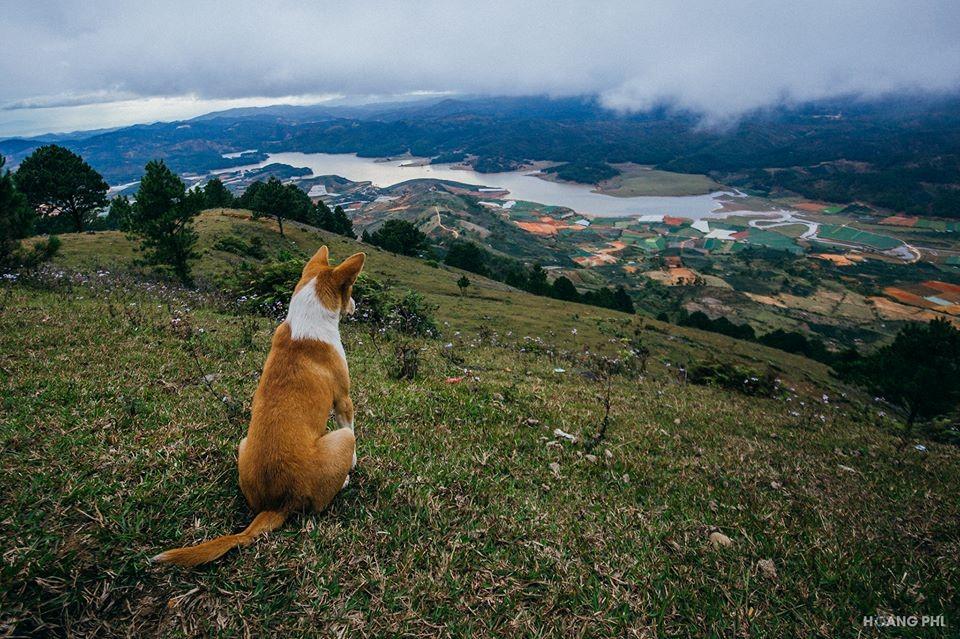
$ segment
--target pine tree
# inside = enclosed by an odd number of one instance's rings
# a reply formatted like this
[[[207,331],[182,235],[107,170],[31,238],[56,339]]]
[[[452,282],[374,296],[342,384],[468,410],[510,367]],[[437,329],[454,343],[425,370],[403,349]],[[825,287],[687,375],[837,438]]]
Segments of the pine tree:
[[[207,208],[230,208],[236,205],[236,199],[219,178],[213,178],[205,185],[203,190],[204,196],[204,203]]]
[[[336,206],[333,212],[332,220],[334,228],[329,229],[336,233],[354,239],[357,237],[353,228],[353,224],[341,206]]]
[[[133,230],[142,237],[142,246],[146,250],[148,262],[169,270],[185,284],[192,284],[191,263],[197,256],[196,248],[197,234],[193,227],[193,220],[204,207],[204,194],[196,190],[186,191],[184,183],[161,161],[151,161],[146,165],[144,177],[141,181],[136,203],[133,207]]]
[[[946,320],[937,319],[927,323],[911,323],[902,328],[892,343],[853,363],[847,372],[856,380],[863,383],[886,399],[903,407],[906,414],[906,424],[908,432],[917,420],[932,418],[960,408],[960,331]]]
[[[106,206],[108,186],[100,174],[76,154],[63,147],[55,145],[46,145],[38,148],[22,162],[15,176],[17,188],[26,195],[28,202],[35,208],[45,205],[54,209],[69,218],[74,232],[81,232],[94,220],[98,209]]]
[[[461,296],[464,296],[465,291],[471,284],[470,280],[463,274],[457,281],[457,285],[460,291]]]
[[[110,201],[110,206],[107,217],[107,222],[109,227],[118,229],[122,231],[131,231],[133,227],[133,208],[126,196],[118,195]]]
[[[368,237],[370,243],[393,253],[410,256],[414,256],[429,246],[427,237],[413,224],[404,220],[392,219],[386,221],[380,228]]]
[[[17,261],[15,257],[19,248],[19,240],[30,235],[36,216],[35,210],[30,207],[25,196],[17,190],[12,175],[3,168],[6,161],[4,157],[0,155],[0,267],[8,267],[15,266]]]

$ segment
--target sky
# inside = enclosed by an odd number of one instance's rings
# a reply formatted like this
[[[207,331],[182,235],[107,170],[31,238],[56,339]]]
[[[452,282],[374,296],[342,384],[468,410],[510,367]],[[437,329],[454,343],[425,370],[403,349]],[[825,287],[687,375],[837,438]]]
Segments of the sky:
[[[369,96],[391,99],[420,93],[559,96],[595,94],[610,108],[629,112],[667,103],[703,114],[704,120],[730,120],[754,108],[841,95],[875,96],[903,92],[951,92],[960,89],[960,3],[955,0],[786,1],[550,1],[298,1],[234,0],[228,3],[172,0],[152,3],[106,0],[0,0],[0,137],[117,126],[141,122],[181,119],[233,106],[312,103]]]

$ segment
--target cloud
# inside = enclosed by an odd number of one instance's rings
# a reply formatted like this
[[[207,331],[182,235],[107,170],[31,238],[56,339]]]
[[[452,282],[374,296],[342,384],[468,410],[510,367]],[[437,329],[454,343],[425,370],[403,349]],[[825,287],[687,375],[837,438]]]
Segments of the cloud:
[[[512,95],[542,93],[552,95],[595,93],[611,108],[631,111],[666,102],[720,119],[773,103],[847,94],[871,95],[903,90],[950,91],[960,87],[960,2],[950,1],[866,1],[640,2],[633,0],[614,2],[463,2],[427,0],[416,2],[327,2],[235,0],[227,4],[172,0],[160,3],[94,2],[42,0],[7,7],[0,29],[5,52],[0,57],[0,104],[22,108],[103,102],[106,96],[230,100],[320,94],[389,94],[429,91]]]

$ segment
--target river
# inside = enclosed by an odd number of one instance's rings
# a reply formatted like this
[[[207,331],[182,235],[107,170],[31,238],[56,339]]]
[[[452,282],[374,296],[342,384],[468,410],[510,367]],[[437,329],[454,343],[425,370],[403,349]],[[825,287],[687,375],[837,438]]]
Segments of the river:
[[[510,198],[567,207],[585,215],[597,217],[634,217],[646,215],[666,215],[696,219],[721,218],[732,214],[719,210],[724,199],[740,195],[733,192],[719,192],[695,196],[642,196],[626,198],[616,197],[594,192],[591,185],[559,183],[541,179],[529,172],[479,173],[471,170],[453,169],[449,164],[414,166],[402,166],[416,160],[409,158],[388,161],[358,157],[354,154],[339,154],[285,152],[270,154],[265,161],[241,167],[232,167],[229,171],[257,168],[273,163],[310,168],[315,176],[335,175],[357,182],[368,181],[378,187],[384,188],[407,180],[427,178],[453,181],[473,185],[506,189],[510,194]]]

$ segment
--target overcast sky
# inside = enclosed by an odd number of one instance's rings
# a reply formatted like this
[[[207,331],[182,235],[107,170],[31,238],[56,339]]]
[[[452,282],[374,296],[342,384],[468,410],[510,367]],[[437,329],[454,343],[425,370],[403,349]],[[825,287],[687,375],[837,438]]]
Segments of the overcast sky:
[[[229,106],[315,102],[337,96],[394,95],[420,91],[480,94],[599,94],[607,106],[631,111],[666,100],[701,112],[709,119],[725,119],[762,105],[851,93],[871,95],[900,90],[953,91],[960,87],[960,1],[810,1],[796,0],[643,2],[639,0],[566,2],[353,1],[349,2],[241,0],[217,2],[167,0],[152,3],[99,0],[0,0],[0,135],[59,131],[182,118]]]

